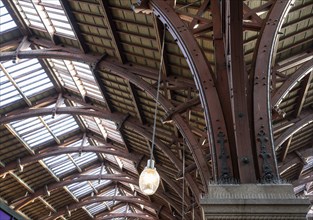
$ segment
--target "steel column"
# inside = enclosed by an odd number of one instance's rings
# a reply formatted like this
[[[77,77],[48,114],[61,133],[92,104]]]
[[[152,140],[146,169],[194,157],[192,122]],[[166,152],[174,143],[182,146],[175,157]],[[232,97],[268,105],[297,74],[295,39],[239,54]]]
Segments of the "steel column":
[[[254,55],[254,64],[255,62],[253,81],[254,84],[253,89],[254,133],[254,137],[257,148],[256,149],[257,155],[254,156],[258,159],[258,170],[257,177],[262,181],[268,182],[278,178],[277,164],[275,154],[272,130],[271,105],[270,102],[270,79],[273,55],[275,52],[275,46],[278,39],[278,35],[277,33],[282,25],[284,19],[290,8],[291,0],[286,0],[284,1],[276,1],[268,14],[265,25],[263,27],[257,42],[257,51]]]

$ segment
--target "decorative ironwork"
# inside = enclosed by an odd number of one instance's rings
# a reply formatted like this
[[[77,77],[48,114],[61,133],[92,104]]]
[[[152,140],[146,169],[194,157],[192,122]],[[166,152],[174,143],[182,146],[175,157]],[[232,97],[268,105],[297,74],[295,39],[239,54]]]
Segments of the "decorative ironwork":
[[[258,132],[258,140],[260,143],[260,151],[259,155],[263,160],[262,168],[263,174],[263,175],[261,178],[261,182],[265,183],[272,182],[274,177],[271,166],[270,167],[269,158],[272,156],[267,152],[266,145],[267,141],[268,143],[268,137],[266,137],[264,130],[260,130],[260,132]]]
[[[227,161],[229,158],[229,156],[226,151],[224,145],[225,144],[227,140],[225,139],[225,135],[224,133],[220,131],[218,134],[218,139],[217,141],[220,145],[220,153],[219,158],[221,161],[221,170],[220,181],[223,183],[228,183],[232,180],[228,165],[227,166]]]

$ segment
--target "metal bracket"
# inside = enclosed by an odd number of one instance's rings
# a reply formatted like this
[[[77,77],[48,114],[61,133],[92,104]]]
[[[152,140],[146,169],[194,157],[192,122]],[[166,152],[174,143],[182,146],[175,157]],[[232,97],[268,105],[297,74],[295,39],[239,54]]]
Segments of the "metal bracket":
[[[98,64],[106,57],[107,57],[107,54],[106,53],[104,54],[95,62],[89,65],[92,72],[94,72],[97,68]]]
[[[130,118],[130,114],[128,112],[120,121],[116,123],[116,127],[118,128],[115,128],[119,131],[123,125],[124,123],[128,118],[129,116]]]
[[[268,142],[268,139],[265,134],[264,130],[261,129],[258,134],[258,138],[257,138],[260,143],[260,151],[259,155],[263,160],[262,171],[263,169],[263,175],[261,179],[262,182],[267,183],[272,182],[274,177],[273,173],[268,160],[271,156],[266,150],[266,142]]]

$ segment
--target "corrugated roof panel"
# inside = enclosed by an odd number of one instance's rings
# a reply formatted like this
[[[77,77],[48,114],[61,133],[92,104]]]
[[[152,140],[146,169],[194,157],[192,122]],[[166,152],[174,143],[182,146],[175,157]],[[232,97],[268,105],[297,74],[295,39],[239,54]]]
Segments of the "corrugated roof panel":
[[[17,28],[17,27],[11,16],[8,12],[4,5],[3,4],[1,0],[0,2],[0,33],[11,30]]]

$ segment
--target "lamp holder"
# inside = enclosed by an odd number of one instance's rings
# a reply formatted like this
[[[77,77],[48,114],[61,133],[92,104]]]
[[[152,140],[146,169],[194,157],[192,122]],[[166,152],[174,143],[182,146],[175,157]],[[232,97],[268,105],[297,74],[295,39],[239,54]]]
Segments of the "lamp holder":
[[[149,159],[148,161],[147,159],[147,168],[149,168],[153,169],[155,166],[155,161],[153,159]]]

